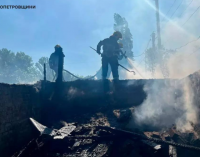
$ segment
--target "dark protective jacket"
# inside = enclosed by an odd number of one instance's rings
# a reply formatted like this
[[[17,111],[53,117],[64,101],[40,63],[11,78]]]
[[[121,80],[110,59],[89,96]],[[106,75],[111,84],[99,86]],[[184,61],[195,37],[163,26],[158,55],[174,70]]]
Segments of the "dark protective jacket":
[[[112,71],[113,77],[115,79],[119,79],[118,68],[118,58],[120,51],[120,47],[115,37],[113,36],[112,36],[99,42],[97,46],[97,53],[99,53],[100,55],[101,46],[103,46],[102,61],[102,78],[105,79],[107,78],[108,68],[109,63]]]
[[[52,53],[49,59],[49,64],[50,68],[57,72],[58,68],[58,65],[59,55],[62,55],[63,56],[63,60],[65,56],[62,51],[56,51]]]
[[[118,43],[115,37],[114,36],[110,36],[112,37],[107,38],[102,41],[99,42],[97,46],[97,53],[100,53],[101,47],[102,46],[103,46],[103,50],[102,57],[109,57],[107,58],[111,57],[115,57],[119,55],[119,50],[120,48]]]

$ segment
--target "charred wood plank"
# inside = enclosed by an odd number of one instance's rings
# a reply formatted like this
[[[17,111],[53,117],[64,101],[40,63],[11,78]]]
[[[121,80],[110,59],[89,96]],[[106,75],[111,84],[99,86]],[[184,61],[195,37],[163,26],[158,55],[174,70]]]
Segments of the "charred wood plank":
[[[200,153],[200,147],[197,147],[189,145],[181,144],[173,142],[167,141],[161,140],[163,139],[158,139],[150,137],[148,137],[144,135],[132,132],[119,129],[117,129],[105,126],[97,126],[97,128],[102,129],[109,130],[119,134],[121,134],[131,137],[136,137],[140,139],[143,139],[155,142],[156,143],[171,145],[176,147],[185,148],[183,149],[188,149],[196,151],[199,151]]]

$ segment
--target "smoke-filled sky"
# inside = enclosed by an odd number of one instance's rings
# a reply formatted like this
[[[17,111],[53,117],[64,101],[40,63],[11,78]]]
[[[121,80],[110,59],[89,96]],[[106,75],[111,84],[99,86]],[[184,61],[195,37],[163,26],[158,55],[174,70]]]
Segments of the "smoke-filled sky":
[[[113,33],[114,13],[118,13],[128,21],[131,32],[133,36],[134,47],[133,49],[135,57],[144,51],[149,40],[151,32],[156,30],[156,20],[153,0],[1,0],[0,5],[36,5],[36,9],[0,9],[0,17],[1,21],[0,28],[0,48],[6,48],[15,52],[22,51],[31,56],[35,63],[41,57],[47,57],[54,51],[54,47],[57,43],[61,45],[66,56],[65,59],[65,68],[76,74],[83,75],[93,75],[101,67],[101,58],[92,50],[88,47],[91,46],[96,47],[97,43],[101,40],[108,37]],[[193,1],[188,8],[188,5],[192,0],[176,0],[174,5],[171,9],[171,7],[175,0],[160,0],[160,8],[161,12],[171,18],[176,23],[173,23],[161,16],[161,25],[163,45],[167,48],[176,48],[200,36],[200,24],[199,20],[200,14],[200,9],[195,13],[187,23],[183,25],[200,4],[200,0],[194,0]],[[138,58],[135,58],[137,62],[141,62],[143,56]],[[192,48],[197,48],[200,42],[195,44]],[[179,6],[179,10],[175,11]]]

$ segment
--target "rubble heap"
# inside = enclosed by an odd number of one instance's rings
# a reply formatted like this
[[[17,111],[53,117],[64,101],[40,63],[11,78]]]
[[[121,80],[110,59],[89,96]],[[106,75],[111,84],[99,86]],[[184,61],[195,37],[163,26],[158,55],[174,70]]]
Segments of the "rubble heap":
[[[120,81],[117,85],[110,81],[106,82],[106,87],[110,87],[104,89],[103,82],[99,81],[80,80],[72,82],[63,83],[63,90],[58,97],[55,93],[54,89],[55,83],[46,82],[44,88],[37,87],[39,92],[37,100],[39,101],[38,109],[32,104],[26,115],[25,119],[30,131],[26,132],[31,138],[26,138],[26,142],[35,136],[34,132],[38,135],[25,146],[21,147],[25,143],[19,142],[15,139],[24,139],[20,137],[25,137],[24,131],[19,135],[18,130],[12,129],[14,134],[9,133],[4,139],[5,142],[11,136],[8,147],[10,154],[18,150],[12,157],[45,157],[96,156],[130,157],[134,156],[139,157],[186,157],[190,156],[195,157],[200,157],[200,126],[190,123],[192,127],[190,131],[183,133],[177,130],[175,126],[165,125],[165,122],[161,127],[157,127],[151,123],[137,124],[135,116],[134,109],[141,105],[145,101],[148,96],[144,89],[149,88],[150,90],[155,81],[159,86],[173,89],[174,93],[173,98],[181,103],[181,97],[184,96],[181,90],[175,88],[183,85],[186,80],[181,80],[128,80]],[[199,118],[200,114],[199,97],[199,73],[195,75],[189,76],[194,94],[194,104]],[[28,128],[24,124],[19,127],[20,132]],[[18,146],[17,149],[13,149],[13,145]],[[34,119],[29,120],[28,117],[34,117]],[[31,103],[36,102],[32,98]],[[40,113],[38,117],[35,113]],[[170,124],[174,124],[173,120]],[[6,102],[4,106],[6,107]],[[37,128],[36,130],[33,126]]]
[[[200,151],[200,126],[194,126],[194,130],[192,132],[184,133],[184,134],[177,131],[175,126],[167,130],[158,132],[149,132],[136,129],[135,130],[127,131],[117,128],[110,127],[105,119],[100,116],[97,118],[92,117],[90,123],[85,124],[71,123],[61,122],[65,125],[60,127],[60,123],[55,125],[55,128],[49,128],[32,119],[31,120],[34,125],[40,133],[38,137],[29,142],[27,146],[23,148],[20,152],[15,153],[14,157],[103,157],[107,156],[120,157],[161,157],[170,157],[168,156],[177,157],[184,157],[188,156],[199,157]],[[128,116],[130,114],[126,111],[114,111],[114,115],[118,114],[116,121],[118,123],[124,123],[123,118]]]

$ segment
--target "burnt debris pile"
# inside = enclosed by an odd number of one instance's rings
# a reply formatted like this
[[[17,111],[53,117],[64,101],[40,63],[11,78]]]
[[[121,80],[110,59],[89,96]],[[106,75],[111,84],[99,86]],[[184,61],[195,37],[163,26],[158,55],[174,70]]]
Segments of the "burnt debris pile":
[[[198,157],[200,153],[200,127],[196,126],[194,127],[194,131],[183,134],[176,130],[175,126],[167,130],[159,132],[143,132],[137,129],[129,131],[127,131],[106,126],[107,124],[103,118],[98,118],[100,119],[96,119],[96,123],[93,123],[94,119],[91,123],[84,124],[70,123],[62,122],[63,126],[58,125],[55,127],[60,127],[59,129],[49,128],[39,123],[33,119],[30,119],[39,132],[38,137],[29,142],[28,145],[18,152],[12,157],[72,157],[70,156],[79,157],[83,157],[87,156],[94,157],[103,157],[107,156],[120,157],[133,157],[131,156],[140,157],[170,157],[168,156],[177,157],[184,157],[189,156]],[[99,124],[95,126],[94,124]]]
[[[17,123],[17,119],[9,118],[15,122],[15,126],[19,126],[19,132],[13,125],[9,132],[2,139],[8,143],[6,151],[10,149],[10,154],[6,156],[19,157],[69,157],[73,156],[78,157],[94,156],[103,157],[107,156],[120,157],[186,157],[190,156],[195,157],[199,157],[200,151],[200,144],[199,107],[199,74],[198,72],[182,80],[171,80],[173,79],[164,80],[160,79],[156,80],[121,80],[116,82],[108,80],[104,81],[100,80],[79,80],[71,82],[62,82],[58,84],[52,82],[44,81],[33,86],[38,95],[30,99],[20,96],[22,102],[19,104],[12,103],[20,109],[24,106],[24,116],[20,120],[20,125]],[[15,93],[11,92],[10,97],[3,102],[8,102],[12,97]],[[25,106],[23,102],[30,103],[30,106]],[[21,138],[27,136],[22,144]],[[21,88],[21,86],[17,86],[14,88]]]

